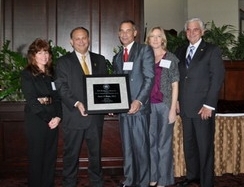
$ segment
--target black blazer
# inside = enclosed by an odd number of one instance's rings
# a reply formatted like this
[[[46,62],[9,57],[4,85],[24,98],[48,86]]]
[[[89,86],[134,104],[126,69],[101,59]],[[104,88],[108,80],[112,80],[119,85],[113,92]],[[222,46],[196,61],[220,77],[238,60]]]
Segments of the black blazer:
[[[180,61],[179,66],[180,77],[179,88],[179,99],[180,105],[181,115],[185,115],[188,117],[197,117],[199,111],[204,104],[214,107],[216,107],[221,86],[224,79],[224,66],[220,49],[216,46],[208,43],[206,43],[203,39],[194,55],[192,60],[188,69],[186,67],[185,61],[186,57],[186,53],[188,45],[185,46],[176,51],[176,54]]]
[[[29,71],[25,69],[24,68],[21,75],[21,79],[22,91],[26,100],[25,110],[25,114],[26,113],[30,114],[27,116],[31,116],[35,115],[39,116],[40,120],[40,121],[44,121],[47,123],[54,117],[58,117],[62,118],[62,111],[60,98],[56,90],[52,88],[51,82],[55,83],[53,82],[53,77],[52,77],[42,74],[35,76]],[[51,97],[52,99],[52,104],[46,105],[40,104],[40,102],[36,99],[41,97]],[[36,120],[35,123],[37,123]]]
[[[84,73],[79,61],[74,51],[71,53],[67,54],[63,56],[57,60],[56,73],[56,78],[55,83],[63,104],[63,121],[62,125],[75,129],[83,129],[88,127],[92,120],[94,120],[97,122],[103,123],[103,115],[88,115],[87,117],[83,117],[80,113],[78,109],[73,106],[78,101],[84,103],[85,99],[84,90],[85,89],[84,84],[84,78],[83,80]],[[102,75],[107,74],[106,63],[105,57],[101,55],[94,53],[90,52],[91,63],[92,67],[92,75]]]

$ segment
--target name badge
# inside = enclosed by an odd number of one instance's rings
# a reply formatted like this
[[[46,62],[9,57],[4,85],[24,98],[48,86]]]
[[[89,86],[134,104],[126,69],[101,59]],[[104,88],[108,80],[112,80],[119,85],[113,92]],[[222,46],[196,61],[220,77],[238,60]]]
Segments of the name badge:
[[[133,62],[124,62],[123,65],[123,70],[132,70],[133,66]]]
[[[51,82],[52,90],[56,90],[56,87],[54,82]]]
[[[161,67],[168,68],[170,67],[171,63],[171,61],[169,60],[161,59],[159,66]]]

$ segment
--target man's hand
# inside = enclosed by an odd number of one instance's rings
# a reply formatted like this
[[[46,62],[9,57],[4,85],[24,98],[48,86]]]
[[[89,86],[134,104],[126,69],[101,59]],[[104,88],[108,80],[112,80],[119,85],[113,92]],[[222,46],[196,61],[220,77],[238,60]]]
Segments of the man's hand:
[[[134,114],[140,110],[141,106],[141,102],[138,100],[134,100],[131,104],[130,111],[129,109],[128,114]]]
[[[84,103],[78,102],[76,106],[79,110],[82,116],[87,116],[89,115],[85,112],[85,108],[83,104]]]
[[[198,113],[199,114],[201,115],[202,120],[206,120],[212,116],[212,110],[208,108],[204,107],[202,107]]]

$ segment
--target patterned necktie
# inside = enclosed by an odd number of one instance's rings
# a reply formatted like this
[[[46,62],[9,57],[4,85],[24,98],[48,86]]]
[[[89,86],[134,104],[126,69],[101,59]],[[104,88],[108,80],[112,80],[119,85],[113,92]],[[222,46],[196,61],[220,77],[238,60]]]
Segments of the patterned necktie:
[[[129,55],[128,54],[128,49],[126,47],[124,50],[124,62],[127,62],[128,60]]]
[[[81,65],[83,70],[85,74],[85,75],[89,75],[90,74],[89,71],[87,64],[85,60],[86,56],[82,56],[82,60]]]
[[[193,55],[193,52],[195,48],[194,46],[190,46],[190,50],[188,55],[186,59],[186,67],[188,68],[192,59]]]

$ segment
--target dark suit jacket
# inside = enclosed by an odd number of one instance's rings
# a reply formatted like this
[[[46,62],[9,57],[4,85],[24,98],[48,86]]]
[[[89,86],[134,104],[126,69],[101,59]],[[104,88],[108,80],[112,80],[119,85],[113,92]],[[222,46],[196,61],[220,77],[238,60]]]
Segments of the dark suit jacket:
[[[57,77],[55,81],[56,86],[61,98],[63,105],[63,121],[62,125],[63,125],[69,128],[78,129],[82,129],[87,128],[90,124],[94,122],[103,124],[103,115],[88,115],[87,117],[83,117],[80,113],[78,109],[73,106],[78,101],[85,103],[85,97],[84,88],[85,90],[84,81],[84,73],[75,52],[72,52],[58,59],[57,63],[56,72]],[[106,62],[104,56],[90,52],[91,63],[92,67],[92,75],[102,75],[107,74]]]
[[[180,77],[179,88],[179,99],[180,105],[181,115],[185,115],[188,117],[195,117],[200,116],[197,114],[203,105],[204,104],[214,107],[216,107],[218,99],[219,93],[224,77],[224,66],[220,49],[216,46],[208,43],[206,43],[203,39],[194,55],[192,60],[188,69],[186,67],[185,61],[186,57],[186,53],[188,45],[183,47],[176,51],[176,54],[180,61],[179,66]]]
[[[141,44],[134,42],[134,43],[130,51],[129,57],[128,61],[133,62],[133,69],[130,71],[123,71],[123,50],[116,54],[113,60],[114,69],[114,73],[117,74],[128,74],[129,76],[130,92],[131,96],[131,100],[137,100],[141,101],[143,105],[142,106],[140,110],[137,114],[144,113],[150,113],[150,101],[149,101],[151,89],[153,85],[154,79],[154,55],[153,51],[151,47],[147,45]]]

